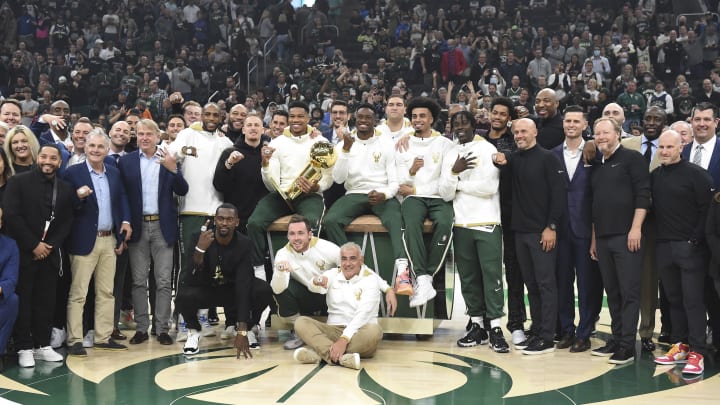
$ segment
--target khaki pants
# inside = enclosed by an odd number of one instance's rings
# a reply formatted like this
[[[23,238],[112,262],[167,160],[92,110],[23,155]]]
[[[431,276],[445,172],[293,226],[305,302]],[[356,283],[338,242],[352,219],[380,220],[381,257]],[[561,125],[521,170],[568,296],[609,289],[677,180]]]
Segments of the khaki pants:
[[[114,312],[114,300],[113,291],[116,266],[116,256],[114,250],[116,240],[114,236],[97,237],[93,250],[86,256],[71,255],[72,284],[70,288],[67,308],[68,312],[67,328],[68,332],[68,346],[82,341],[84,335],[83,330],[83,309],[88,291],[90,281],[94,274],[95,286],[95,341],[101,343],[107,342],[113,330]]]
[[[296,321],[294,326],[295,332],[305,343],[319,354],[327,363],[332,364],[330,357],[330,348],[341,336],[345,326],[335,325],[328,325],[312,318],[301,316]],[[352,338],[346,349],[346,353],[357,353],[363,358],[368,358],[373,357],[382,338],[382,330],[378,324],[367,324],[360,328]]]

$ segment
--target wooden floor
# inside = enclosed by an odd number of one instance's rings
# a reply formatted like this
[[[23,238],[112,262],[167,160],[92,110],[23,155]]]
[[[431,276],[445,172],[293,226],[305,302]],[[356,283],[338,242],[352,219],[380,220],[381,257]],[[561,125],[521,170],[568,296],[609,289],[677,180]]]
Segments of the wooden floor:
[[[708,358],[705,374],[697,379],[684,379],[680,368],[654,365],[651,354],[643,353],[633,364],[617,367],[587,353],[571,354],[566,350],[539,356],[526,356],[514,350],[507,354],[496,354],[486,346],[459,348],[454,341],[464,334],[465,321],[463,300],[457,296],[453,320],[442,322],[431,340],[419,341],[413,336],[401,335],[386,336],[375,358],[364,360],[360,371],[333,366],[296,364],[292,359],[292,352],[283,350],[281,342],[287,335],[274,330],[261,330],[261,347],[251,360],[238,360],[228,341],[221,341],[218,336],[201,339],[201,353],[188,359],[180,354],[182,345],[163,346],[152,340],[124,352],[90,351],[88,358],[69,358],[66,363],[38,363],[35,368],[25,369],[10,366],[0,377],[0,403],[41,404],[188,404],[221,403],[265,404],[276,403],[320,405],[325,400],[329,404],[573,404],[601,402],[615,404],[717,404],[720,396],[720,377],[715,362]],[[598,339],[608,332],[609,318],[605,309],[598,326]],[[595,338],[593,348],[602,342]]]

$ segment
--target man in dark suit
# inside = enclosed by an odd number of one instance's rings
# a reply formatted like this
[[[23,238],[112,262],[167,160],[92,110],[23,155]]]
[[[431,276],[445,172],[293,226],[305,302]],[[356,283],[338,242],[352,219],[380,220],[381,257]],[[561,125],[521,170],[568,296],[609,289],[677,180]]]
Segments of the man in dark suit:
[[[349,111],[347,103],[342,100],[334,100],[330,107],[330,114],[332,123],[332,127],[322,131],[322,135],[335,146],[343,138],[343,132],[349,129],[348,125],[349,115]],[[332,204],[345,194],[345,189],[343,184],[333,183],[330,188],[323,193],[324,201],[327,210],[333,205]]]
[[[19,267],[19,251],[16,242],[7,236],[0,234],[0,374],[4,369],[4,360],[6,349],[6,345],[11,334],[18,312],[19,299],[15,291],[18,279]],[[2,224],[2,209],[0,209],[0,228]]]
[[[71,185],[55,176],[61,164],[60,151],[56,145],[43,145],[38,152],[37,167],[30,171],[11,177],[8,183],[4,201],[4,214],[8,235],[16,241],[20,250],[20,274],[16,290],[19,300],[19,315],[15,327],[14,340],[19,356],[20,367],[33,367],[36,359],[55,361],[62,361],[62,356],[50,349],[50,339],[60,260],[60,248],[69,234],[73,220],[73,193]]]
[[[556,276],[558,287],[558,308],[561,338],[557,345],[558,349],[570,348],[570,352],[582,352],[590,349],[590,334],[601,308],[602,298],[602,281],[598,270],[593,264],[588,253],[590,248],[591,234],[590,168],[585,166],[581,156],[584,145],[582,135],[588,125],[581,106],[573,105],[566,108],[564,112],[563,126],[565,134],[565,142],[553,149],[567,174],[567,214],[560,223]],[[574,323],[575,309],[574,282],[577,275],[578,301],[580,319],[576,330]]]
[[[95,129],[88,136],[85,148],[87,156],[86,162],[69,167],[64,175],[76,190],[78,200],[75,209],[76,217],[72,228],[74,237],[70,239],[66,247],[71,257],[72,281],[68,301],[68,335],[69,355],[78,356],[87,356],[86,352],[82,345],[83,334],[82,315],[90,281],[94,276],[95,290],[95,349],[106,350],[126,350],[126,346],[116,343],[111,337],[113,329],[114,309],[113,289],[116,266],[116,255],[121,254],[126,247],[125,242],[131,238],[132,232],[127,196],[118,169],[112,165],[104,162],[109,149],[109,139],[101,129]]]
[[[720,148],[717,144],[716,130],[720,119],[715,105],[708,103],[699,103],[693,110],[691,117],[691,122],[694,134],[693,142],[685,146],[681,155],[683,159],[700,166],[708,171],[713,181],[713,187],[717,190],[720,185]],[[705,301],[710,321],[710,326],[716,331],[713,335],[713,343],[716,347],[720,346],[720,323],[720,299],[717,292],[713,288],[713,281],[708,277],[705,284]]]
[[[151,260],[153,264],[156,291],[154,319],[158,342],[168,346],[174,342],[168,333],[171,311],[173,248],[178,236],[177,219],[178,212],[174,199],[174,193],[181,196],[187,194],[188,186],[177,163],[175,156],[157,147],[160,140],[159,128],[155,122],[146,118],[138,122],[136,129],[139,152],[131,152],[120,159],[119,166],[121,177],[129,201],[131,226],[135,231],[129,242],[131,248],[129,252],[132,272],[132,301],[137,324],[135,336],[130,340],[130,344],[139,344],[149,339],[147,331],[149,327],[148,304],[148,276]]]
[[[39,119],[32,123],[30,129],[37,137],[40,145],[51,144],[57,144],[61,153],[62,165],[59,174],[62,176],[66,165],[71,155],[73,145],[71,133],[68,131],[70,120],[70,108],[67,102],[59,100],[51,104],[50,109],[50,113],[41,115]]]

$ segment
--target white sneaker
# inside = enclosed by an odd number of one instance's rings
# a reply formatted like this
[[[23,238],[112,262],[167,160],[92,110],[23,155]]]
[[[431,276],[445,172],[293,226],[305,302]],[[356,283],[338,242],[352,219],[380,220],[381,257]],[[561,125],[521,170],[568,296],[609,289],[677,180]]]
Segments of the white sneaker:
[[[395,262],[396,275],[393,286],[397,295],[403,295],[412,296],[414,293],[410,272],[409,263],[407,259],[397,258]]]
[[[25,368],[34,367],[35,365],[34,350],[30,349],[24,350],[18,350],[18,363],[21,368]]]
[[[527,339],[525,334],[523,330],[519,330],[512,331],[511,337],[513,345],[517,345],[523,342]]]
[[[304,347],[302,347],[295,350],[293,354],[293,357],[297,362],[305,364],[314,364],[318,363],[321,359],[320,355],[312,349]]]
[[[417,277],[416,286],[414,292],[409,301],[409,307],[417,307],[423,305],[433,298],[438,294],[432,285],[432,276],[428,275],[422,275]]]
[[[216,334],[214,329],[212,325],[210,324],[206,314],[202,314],[204,315],[199,316],[199,321],[201,325],[202,329],[202,336],[204,337],[208,337],[215,336]]]
[[[260,349],[260,345],[255,334],[252,330],[248,330],[250,331],[247,331],[247,336],[249,344],[250,349],[256,350]]]
[[[50,344],[53,349],[61,348],[65,343],[66,339],[66,333],[64,329],[53,328],[51,332],[51,337]]]
[[[294,350],[301,347],[305,345],[304,341],[298,337],[295,333],[293,331],[289,339],[285,342],[283,346],[285,350]]]
[[[234,326],[228,326],[221,332],[220,337],[221,340],[226,340],[234,338],[237,334],[236,330]]]
[[[34,359],[37,360],[52,362],[59,362],[63,361],[63,356],[56,352],[50,346],[46,346],[32,350]]]
[[[92,348],[94,345],[94,330],[88,330],[87,334],[83,337],[83,339],[82,344],[84,348]]]
[[[361,369],[360,360],[360,355],[357,353],[347,353],[342,355],[339,361],[341,366],[357,370]]]
[[[179,321],[178,324],[178,331],[176,337],[176,342],[183,342],[187,340],[188,338],[188,330],[184,321]]]
[[[201,336],[200,332],[193,329],[189,329],[187,335],[187,340],[184,345],[183,351],[185,355],[191,355],[199,353],[199,343]]]

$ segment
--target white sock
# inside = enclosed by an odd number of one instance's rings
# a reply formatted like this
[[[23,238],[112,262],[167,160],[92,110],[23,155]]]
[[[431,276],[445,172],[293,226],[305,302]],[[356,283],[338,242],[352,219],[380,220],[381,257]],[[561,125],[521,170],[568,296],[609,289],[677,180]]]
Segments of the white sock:
[[[483,317],[481,316],[471,316],[471,319],[472,323],[476,323],[482,327],[483,327]]]
[[[490,322],[491,328],[501,327],[501,322],[500,318],[495,318],[497,319],[492,319]]]
[[[260,265],[258,266],[254,266],[254,273],[255,277],[264,281],[267,281],[267,279],[265,271],[265,267],[264,265]]]

